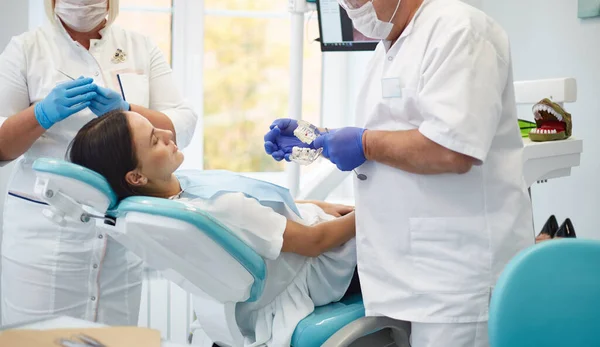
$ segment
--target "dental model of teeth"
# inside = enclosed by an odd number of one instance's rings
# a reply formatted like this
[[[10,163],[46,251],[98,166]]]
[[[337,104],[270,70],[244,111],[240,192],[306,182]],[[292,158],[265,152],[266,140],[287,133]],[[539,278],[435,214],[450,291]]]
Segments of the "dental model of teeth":
[[[565,111],[561,105],[547,98],[545,98],[533,106],[532,110],[535,120],[536,128],[530,130],[528,136],[531,140],[536,142],[562,140],[569,138],[572,132],[572,121],[571,114]]]
[[[302,165],[308,165],[312,163],[319,157],[322,152],[322,148],[317,150],[309,148],[293,147],[292,152],[290,159],[291,160]]]
[[[292,153],[290,156],[290,160],[302,165],[308,165],[314,162],[321,154],[323,149],[321,148],[317,150],[305,147],[300,147],[296,146],[292,148]],[[294,135],[303,142],[310,145],[320,134],[317,127],[303,120],[299,120],[297,128],[294,131]]]

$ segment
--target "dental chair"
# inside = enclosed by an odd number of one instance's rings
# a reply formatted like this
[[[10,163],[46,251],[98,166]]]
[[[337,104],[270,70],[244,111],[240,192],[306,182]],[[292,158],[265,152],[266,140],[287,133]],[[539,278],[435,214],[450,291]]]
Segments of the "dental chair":
[[[492,296],[489,321],[490,347],[529,347],[533,346],[554,347],[585,347],[600,346],[600,335],[597,330],[600,325],[600,241],[573,239],[564,239],[545,242],[526,249],[510,261],[501,275]]]
[[[194,295],[194,306],[199,326],[211,341],[221,346],[243,346],[243,338],[236,322],[235,311],[237,302],[254,302],[261,298],[268,274],[264,260],[218,221],[196,207],[179,201],[148,197],[130,197],[119,202],[107,181],[97,173],[74,164],[58,160],[42,158],[34,162],[33,167],[37,176],[34,192],[49,205],[42,213],[60,226],[69,223],[93,223],[145,261],[169,280]],[[346,300],[315,308],[314,312],[299,323],[293,335],[292,347],[340,346],[391,346],[408,347],[409,323],[397,321],[382,317],[366,317],[361,297],[354,297]]]

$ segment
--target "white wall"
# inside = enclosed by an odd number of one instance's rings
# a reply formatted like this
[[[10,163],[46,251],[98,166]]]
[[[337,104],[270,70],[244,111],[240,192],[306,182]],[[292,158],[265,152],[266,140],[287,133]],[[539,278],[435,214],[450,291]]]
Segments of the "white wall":
[[[28,1],[18,0],[2,0],[0,3],[0,49],[2,51],[12,36],[17,35],[28,30],[28,11],[29,5]]]
[[[515,80],[539,79],[557,77],[576,77],[578,85],[578,102],[564,106],[573,115],[573,136],[584,140],[584,151],[581,161],[581,166],[573,169],[571,177],[551,180],[544,184],[537,184],[532,187],[535,223],[538,231],[550,214],[555,214],[560,222],[569,216],[579,237],[600,239],[600,224],[597,218],[600,207],[600,187],[597,182],[600,165],[600,102],[600,18],[582,20],[577,18],[577,0],[481,0],[482,9],[494,18],[507,30],[512,42],[512,53],[514,65]],[[524,118],[531,119],[530,109],[524,109],[519,115]]]

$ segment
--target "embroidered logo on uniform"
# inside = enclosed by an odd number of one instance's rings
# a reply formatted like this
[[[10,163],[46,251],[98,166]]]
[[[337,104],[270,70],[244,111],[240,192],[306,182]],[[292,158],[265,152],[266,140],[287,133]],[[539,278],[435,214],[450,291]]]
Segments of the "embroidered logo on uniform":
[[[126,55],[121,49],[117,49],[112,58],[112,62],[116,64],[121,63],[123,63],[126,59],[127,56]]]

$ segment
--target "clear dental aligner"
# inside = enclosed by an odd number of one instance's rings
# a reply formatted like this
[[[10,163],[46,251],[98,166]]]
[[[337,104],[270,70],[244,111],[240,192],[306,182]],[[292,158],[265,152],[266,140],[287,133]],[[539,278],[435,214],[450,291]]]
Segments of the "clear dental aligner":
[[[312,163],[319,157],[322,152],[322,148],[317,150],[309,148],[293,147],[292,152],[290,159],[291,160],[302,165],[308,165]]]
[[[303,120],[299,120],[297,128],[294,131],[294,135],[303,142],[307,144],[311,144],[319,135],[318,128],[313,125]]]

